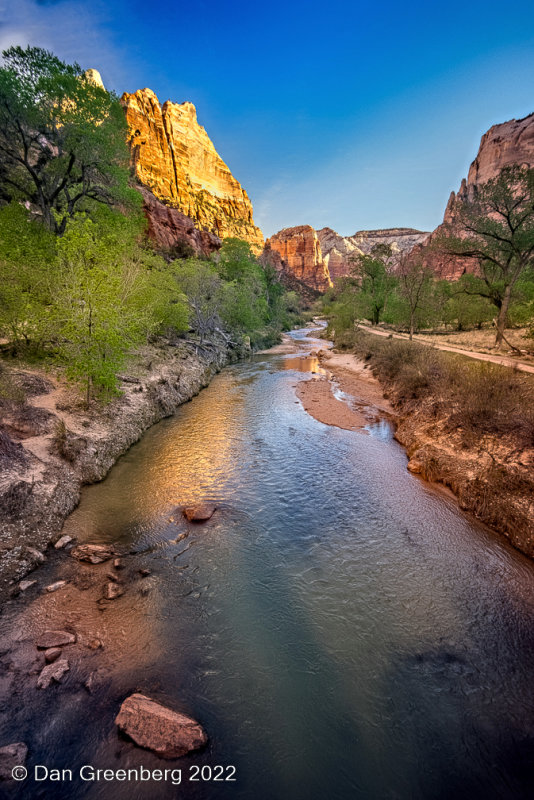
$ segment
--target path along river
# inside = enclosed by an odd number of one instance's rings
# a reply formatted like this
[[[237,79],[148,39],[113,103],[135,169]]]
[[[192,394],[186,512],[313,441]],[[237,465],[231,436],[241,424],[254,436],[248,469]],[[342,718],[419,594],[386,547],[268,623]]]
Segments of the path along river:
[[[495,535],[465,516],[453,501],[406,471],[406,456],[386,423],[370,426],[369,435],[328,426],[310,417],[296,399],[295,384],[318,369],[316,360],[271,353],[225,369],[197,398],[148,432],[113,469],[105,481],[84,490],[82,501],[64,528],[81,541],[114,543],[121,552],[136,552],[137,565],[151,569],[149,594],[131,591],[112,603],[96,622],[120,652],[96,691],[88,696],[74,667],[63,686],[35,693],[35,704],[13,715],[11,740],[28,739],[33,762],[60,767],[180,766],[184,772],[182,785],[96,782],[21,787],[14,796],[68,798],[244,798],[252,800],[430,800],[436,798],[528,798],[534,793],[534,565]],[[122,699],[136,688],[200,720],[211,738],[207,750],[168,765],[149,753],[119,742],[114,719]],[[208,523],[194,528],[172,512],[175,506],[202,499],[214,500],[219,509]],[[191,765],[236,765],[237,782],[191,782],[185,775]],[[292,334],[298,352],[322,345],[298,330]]]

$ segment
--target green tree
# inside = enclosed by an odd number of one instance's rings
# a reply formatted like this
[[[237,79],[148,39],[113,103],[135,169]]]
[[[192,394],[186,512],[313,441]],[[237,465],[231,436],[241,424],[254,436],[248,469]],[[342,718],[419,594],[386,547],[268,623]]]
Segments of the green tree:
[[[93,391],[112,395],[117,390],[117,373],[123,366],[131,348],[145,340],[147,335],[170,323],[185,328],[187,316],[183,296],[174,282],[174,289],[165,276],[166,265],[162,259],[156,259],[139,247],[135,235],[135,222],[120,215],[108,213],[95,221],[84,215],[78,215],[70,220],[63,236],[57,240],[57,260],[53,268],[48,271],[50,294],[54,294],[53,312],[56,334],[56,357],[66,366],[67,374],[85,385],[87,403],[91,398]]]
[[[50,52],[36,47],[12,47],[3,52],[3,65],[0,69],[0,176],[1,196],[4,201],[22,200],[41,215],[45,226],[54,233],[63,234],[68,220],[78,212],[100,204],[112,205],[139,202],[136,191],[128,189],[129,159],[126,141],[126,120],[117,97],[92,82],[77,64],[67,65]]]
[[[53,334],[50,316],[51,299],[47,277],[42,265],[53,265],[56,255],[55,237],[43,228],[41,224],[30,219],[27,210],[18,203],[12,203],[0,209],[0,335],[8,339],[13,351],[22,354],[39,354]]]
[[[534,270],[534,171],[525,167],[514,166],[504,168],[497,177],[476,188],[474,197],[458,204],[454,227],[450,224],[435,245],[448,254],[472,256],[479,260],[479,274],[464,277],[463,288],[464,293],[487,298],[497,310],[495,347],[500,348],[503,343],[511,304],[517,296],[521,282]],[[458,230],[464,232],[458,236]]]
[[[417,256],[403,256],[400,261],[398,271],[398,290],[400,297],[406,302],[409,324],[409,337],[411,341],[419,318],[429,302],[433,279],[430,270],[426,267],[422,258]]]
[[[396,281],[391,272],[393,251],[390,245],[379,244],[374,246],[369,254],[360,254],[349,258],[353,265],[352,273],[360,283],[360,291],[357,296],[357,301],[361,315],[370,320],[374,326],[379,323],[389,297],[394,288]]]

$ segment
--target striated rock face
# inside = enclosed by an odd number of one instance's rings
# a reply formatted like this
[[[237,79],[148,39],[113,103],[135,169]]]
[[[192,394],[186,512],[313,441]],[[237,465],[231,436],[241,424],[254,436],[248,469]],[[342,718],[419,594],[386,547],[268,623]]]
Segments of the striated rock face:
[[[484,183],[497,176],[503,167],[518,164],[534,165],[534,113],[526,117],[518,120],[512,120],[492,126],[482,137],[478,153],[469,170],[467,182],[468,186]]]
[[[160,247],[166,249],[171,248],[179,242],[189,245],[195,253],[204,256],[208,256],[213,252],[219,249],[222,243],[221,239],[213,233],[195,228],[195,221],[177,209],[169,206],[157,200],[155,196],[144,186],[140,190],[143,197],[143,205],[148,224],[148,233],[151,239]]]
[[[417,243],[421,242],[428,236],[428,232],[423,232],[410,228],[401,228],[360,231],[351,236],[343,237],[330,228],[326,227],[317,232],[324,260],[328,267],[332,280],[348,275],[352,266],[350,258],[363,253],[367,255],[376,244],[390,244],[397,259],[405,252],[409,252]]]
[[[188,102],[179,104],[168,101],[161,105],[156,95],[148,88],[129,94],[125,93],[121,99],[127,118],[132,159],[138,180],[151,191],[157,200],[175,209],[191,219],[197,229],[214,234],[221,239],[229,236],[238,237],[250,242],[258,252],[263,245],[263,233],[254,225],[252,206],[247,194],[218,154],[205,129],[198,123],[195,106]],[[145,208],[150,223],[155,207],[151,202]],[[159,230],[160,221],[151,224],[152,232]]]
[[[278,252],[287,270],[291,272],[295,278],[315,290],[322,292],[327,290],[332,284],[328,268],[323,259],[320,243],[315,229],[308,225],[283,229],[266,241],[266,248]]]
[[[477,272],[479,262],[474,257],[454,256],[432,251],[431,246],[443,229],[444,225],[455,227],[458,235],[462,237],[462,232],[456,225],[459,204],[471,201],[478,186],[497,176],[503,168],[514,164],[534,166],[534,113],[520,120],[512,120],[493,126],[482,136],[477,156],[470,166],[467,180],[463,179],[457,193],[451,192],[445,211],[443,223],[424,241],[425,261],[438,277],[450,280],[458,280],[463,274]],[[422,250],[416,246],[413,251],[414,255]]]

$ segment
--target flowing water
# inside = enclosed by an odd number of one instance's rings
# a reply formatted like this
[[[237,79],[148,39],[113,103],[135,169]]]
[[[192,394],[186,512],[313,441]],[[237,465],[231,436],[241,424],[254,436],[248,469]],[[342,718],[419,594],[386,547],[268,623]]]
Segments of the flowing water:
[[[312,419],[295,399],[295,383],[319,369],[315,358],[261,354],[249,362],[226,368],[201,395],[149,431],[117,464],[103,483],[85,489],[81,503],[65,527],[83,541],[114,542],[121,551],[138,553],[139,564],[153,569],[153,589],[145,599],[116,601],[106,620],[139,640],[139,655],[116,683],[91,700],[94,710],[87,714],[88,700],[73,694],[69,708],[55,708],[34,739],[41,763],[90,764],[116,768],[130,764],[169,766],[136,747],[117,757],[114,715],[125,694],[137,688],[199,718],[211,737],[207,750],[172,763],[187,772],[192,765],[235,765],[237,780],[149,784],[99,783],[34,790],[28,797],[146,798],[229,798],[257,800],[350,800],[462,798],[525,798],[534,796],[534,571],[532,563],[462,513],[454,502],[406,471],[406,456],[386,423],[370,427],[370,436],[326,426]],[[171,515],[175,506],[200,499],[214,500],[219,509],[208,523],[194,527]],[[316,344],[301,331],[292,334],[303,353]],[[188,539],[171,542],[189,529]]]

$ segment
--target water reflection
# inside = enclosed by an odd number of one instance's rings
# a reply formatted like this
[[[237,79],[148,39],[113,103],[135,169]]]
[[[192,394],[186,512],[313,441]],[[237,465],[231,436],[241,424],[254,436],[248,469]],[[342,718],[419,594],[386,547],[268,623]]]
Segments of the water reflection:
[[[533,737],[534,621],[533,565],[406,471],[406,457],[385,421],[367,426],[370,437],[320,424],[295,403],[294,373],[312,365],[313,358],[265,356],[261,360],[225,369],[201,395],[148,433],[113,470],[102,484],[88,488],[66,527],[80,539],[117,542],[121,548],[145,550],[139,563],[152,569],[155,587],[130,618],[128,593],[105,614],[105,625],[149,640],[157,619],[157,644],[140,665],[120,663],[104,695],[84,698],[85,716],[58,701],[52,712],[56,734],[48,740],[31,732],[38,729],[28,708],[25,725],[35,757],[46,764],[60,748],[71,763],[109,764],[118,748],[113,716],[122,696],[136,687],[200,718],[211,735],[208,750],[180,763],[236,764],[240,781],[235,785],[181,786],[180,797],[270,800],[350,800],[455,798],[524,798],[531,796],[533,771],[528,749]],[[80,786],[77,795],[102,800],[176,797],[175,789],[117,785]],[[202,497],[213,499],[220,508],[206,525],[193,528],[171,512],[175,505]],[[160,763],[148,753],[133,748],[118,750],[117,765]],[[178,533],[188,532],[188,539],[173,543]]]

